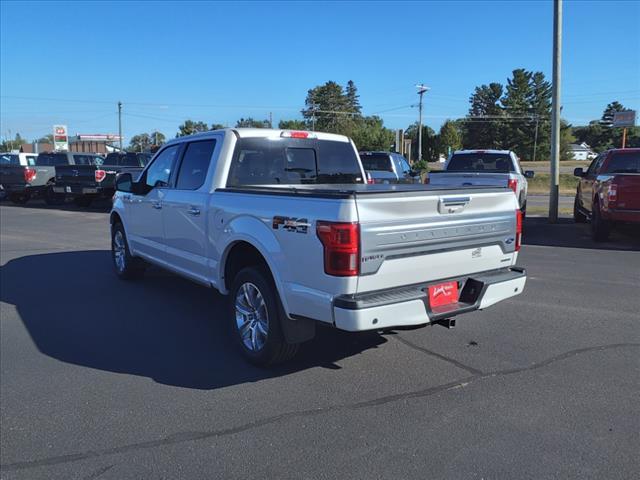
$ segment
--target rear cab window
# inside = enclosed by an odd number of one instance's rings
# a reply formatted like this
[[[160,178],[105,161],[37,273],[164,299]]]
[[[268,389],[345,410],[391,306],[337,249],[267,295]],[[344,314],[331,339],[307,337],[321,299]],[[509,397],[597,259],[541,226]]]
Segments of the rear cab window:
[[[99,156],[91,155],[75,154],[73,155],[74,165],[102,165],[104,162],[104,158]]]
[[[361,153],[360,158],[363,166],[365,170],[372,171],[383,171],[392,172],[393,170],[389,154],[381,153]]]
[[[475,172],[498,173],[508,173],[515,170],[511,156],[507,153],[493,153],[471,152],[469,153],[457,153],[453,154],[447,166],[446,170],[456,172]]]
[[[614,174],[634,173],[636,174],[640,173],[640,152],[615,152],[610,159],[604,172],[601,173]]]
[[[39,154],[36,160],[36,166],[50,166],[65,165],[69,165],[69,161],[67,153],[43,153]]]
[[[345,183],[343,184],[364,183],[358,157],[351,143],[318,139],[272,138],[239,138],[236,145],[227,181],[227,186],[260,185],[330,184]]]
[[[16,165],[16,166],[20,165],[19,156],[16,154],[0,154],[0,165]]]

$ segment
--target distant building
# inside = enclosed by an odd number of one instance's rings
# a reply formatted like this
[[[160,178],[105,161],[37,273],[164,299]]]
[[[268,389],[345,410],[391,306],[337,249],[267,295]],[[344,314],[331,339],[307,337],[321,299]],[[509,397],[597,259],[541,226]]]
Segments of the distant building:
[[[69,138],[69,151],[74,152],[94,153],[103,154],[120,150],[114,144],[119,141],[119,136],[111,134],[79,134]],[[26,153],[35,153],[50,152],[54,150],[53,144],[47,143],[37,143],[32,143],[24,144],[20,147],[20,151]]]
[[[569,144],[569,152],[573,159],[574,160],[578,160],[585,161],[590,160],[596,157],[597,155],[591,148],[587,143],[583,142],[579,144]]]

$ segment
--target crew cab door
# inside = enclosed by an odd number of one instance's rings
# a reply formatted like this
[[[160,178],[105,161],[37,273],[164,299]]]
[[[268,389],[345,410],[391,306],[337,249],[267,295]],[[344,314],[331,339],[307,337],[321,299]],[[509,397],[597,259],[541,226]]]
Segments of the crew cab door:
[[[209,171],[214,171],[215,146],[221,144],[221,139],[210,138],[205,140],[190,142],[186,144],[177,172],[174,188],[167,189],[163,201],[164,235],[167,262],[175,269],[187,275],[206,282],[211,275],[208,271],[207,242],[208,213],[207,209],[211,182],[207,182]]]
[[[164,199],[171,185],[175,166],[182,146],[181,144],[173,144],[160,151],[149,166],[143,173],[139,180],[141,191],[137,194],[131,194],[130,198],[125,201],[125,211],[128,218],[127,227],[127,234],[130,242],[135,252],[161,263],[166,262],[166,249],[164,243],[164,221],[162,213]]]

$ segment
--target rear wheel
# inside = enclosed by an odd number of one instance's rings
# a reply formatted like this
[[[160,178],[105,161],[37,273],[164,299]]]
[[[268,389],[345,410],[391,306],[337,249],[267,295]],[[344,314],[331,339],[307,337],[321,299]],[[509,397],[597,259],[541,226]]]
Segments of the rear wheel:
[[[144,262],[139,258],[133,257],[130,253],[124,228],[121,223],[115,223],[112,228],[112,258],[115,271],[117,276],[122,279],[127,280],[139,278],[144,274],[145,266]]]
[[[580,210],[578,197],[577,193],[574,201],[573,214],[574,222],[577,223],[586,223],[587,219],[587,216]]]
[[[27,203],[30,197],[31,196],[27,193],[12,193],[9,197],[10,201],[15,204],[23,205]]]
[[[270,275],[261,267],[248,267],[243,269],[235,276],[229,297],[229,310],[232,334],[236,343],[244,357],[250,362],[256,365],[263,366],[281,363],[292,358],[297,352],[299,344],[290,344],[285,341],[281,326],[281,320],[284,314],[277,291]]]
[[[611,228],[611,224],[607,221],[602,218],[598,201],[594,202],[592,210],[591,225],[592,236],[593,240],[599,242],[606,241],[609,237]]]

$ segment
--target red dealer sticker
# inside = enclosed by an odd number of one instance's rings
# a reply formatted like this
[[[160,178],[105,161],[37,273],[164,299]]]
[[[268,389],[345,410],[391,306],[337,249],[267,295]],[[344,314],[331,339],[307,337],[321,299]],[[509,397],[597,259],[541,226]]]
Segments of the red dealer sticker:
[[[454,303],[458,301],[458,285],[456,281],[451,281],[429,287],[429,301],[431,308]]]

